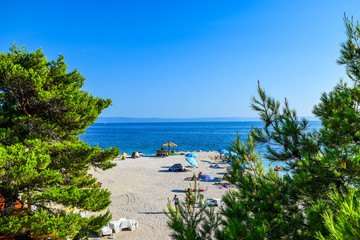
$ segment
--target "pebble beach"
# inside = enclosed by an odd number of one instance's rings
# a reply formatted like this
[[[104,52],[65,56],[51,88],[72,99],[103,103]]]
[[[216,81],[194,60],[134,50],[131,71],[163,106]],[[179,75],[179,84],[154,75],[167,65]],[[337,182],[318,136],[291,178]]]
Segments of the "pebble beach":
[[[202,189],[207,189],[202,193],[205,198],[219,198],[228,191],[228,188],[220,187],[214,184],[215,181],[220,181],[225,173],[227,173],[226,169],[229,165],[215,158],[219,156],[219,152],[195,152],[198,156],[196,160],[198,164],[198,168],[191,168],[185,158],[186,152],[179,152],[174,155],[164,157],[148,156],[150,157],[128,158],[122,161],[119,157],[113,161],[117,164],[114,168],[104,171],[90,171],[102,184],[102,187],[111,191],[111,202],[109,209],[112,215],[112,220],[118,220],[121,218],[133,219],[137,221],[139,225],[138,229],[134,231],[124,230],[113,235],[118,239],[127,239],[132,240],[139,239],[170,239],[171,230],[167,225],[168,219],[164,213],[166,210],[168,202],[172,200],[175,194],[179,197],[180,201],[184,201],[185,195],[184,190],[194,186],[194,182],[183,179],[196,175],[200,172],[214,176],[216,178],[211,181],[197,181]],[[186,172],[170,172],[169,169],[172,165],[179,163],[189,171]],[[210,165],[219,164],[219,168],[210,168]],[[100,238],[92,235],[92,239]],[[102,238],[107,239],[108,235]]]

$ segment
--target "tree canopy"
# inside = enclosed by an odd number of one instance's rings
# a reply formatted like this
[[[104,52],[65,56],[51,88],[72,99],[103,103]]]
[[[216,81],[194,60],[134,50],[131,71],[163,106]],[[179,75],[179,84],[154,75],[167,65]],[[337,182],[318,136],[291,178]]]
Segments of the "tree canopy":
[[[313,114],[321,120],[321,129],[313,130],[307,119],[299,119],[295,110],[290,108],[286,98],[282,107],[280,102],[266,94],[265,90],[258,86],[258,97],[253,97],[251,106],[259,115],[264,124],[264,129],[253,129],[250,133],[246,144],[241,142],[239,137],[233,142],[230,151],[236,153],[238,157],[232,157],[233,162],[229,180],[236,188],[224,196],[225,207],[220,211],[222,220],[219,229],[214,230],[217,239],[356,239],[360,238],[359,221],[360,212],[359,207],[360,161],[360,112],[359,108],[360,98],[360,24],[345,16],[344,20],[346,28],[347,41],[341,44],[341,53],[338,63],[345,66],[348,76],[352,82],[351,86],[341,80],[331,92],[322,94],[320,101],[313,109]],[[271,169],[266,171],[262,164],[261,157],[255,151],[256,144],[266,144],[267,148],[265,156],[268,160],[275,162],[284,162],[287,172],[284,177],[280,177]],[[170,222],[175,220],[171,217]]]
[[[97,230],[110,219],[109,213],[89,218],[82,218],[76,214],[66,215],[61,209],[76,208],[96,212],[106,209],[110,203],[110,192],[96,184],[97,180],[88,175],[88,170],[92,168],[105,170],[114,166],[111,161],[120,153],[118,148],[110,148],[103,151],[98,146],[90,147],[76,135],[84,133],[85,129],[96,120],[101,111],[111,104],[111,100],[98,98],[82,90],[85,79],[77,69],[69,72],[63,56],[59,56],[57,60],[48,61],[41,49],[31,52],[26,51],[24,47],[13,45],[8,52],[0,53],[0,193],[3,200],[0,210],[0,234],[30,234],[34,236],[53,235],[61,238],[74,237],[82,230]],[[30,210],[29,205],[38,205],[37,210]]]

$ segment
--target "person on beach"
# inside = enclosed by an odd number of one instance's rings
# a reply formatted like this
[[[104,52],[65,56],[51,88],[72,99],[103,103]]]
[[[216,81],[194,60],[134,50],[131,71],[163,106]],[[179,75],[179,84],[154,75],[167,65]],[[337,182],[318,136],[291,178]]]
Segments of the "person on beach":
[[[217,164],[213,165],[210,165],[210,168],[219,168],[221,167]]]
[[[178,196],[176,195],[175,195],[172,201],[174,201],[174,203],[176,211],[177,211],[179,202]]]
[[[189,209],[190,213],[192,210],[192,206],[194,209],[195,202],[194,198],[192,194],[192,189],[188,188],[186,192],[188,204],[189,204]]]
[[[200,177],[203,176],[202,172],[200,171],[198,174],[198,179],[202,178]]]
[[[167,153],[165,149],[163,148],[161,148],[160,152],[161,150],[161,157],[166,157],[167,155]]]
[[[207,191],[207,187],[204,189],[193,189],[192,192],[203,192]]]

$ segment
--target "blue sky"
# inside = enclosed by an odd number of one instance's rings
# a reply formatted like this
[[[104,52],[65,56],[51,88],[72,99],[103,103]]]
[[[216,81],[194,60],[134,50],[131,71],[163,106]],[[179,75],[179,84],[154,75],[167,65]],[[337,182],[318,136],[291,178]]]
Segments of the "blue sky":
[[[76,68],[87,78],[84,89],[95,96],[112,99],[113,105],[104,111],[101,116],[106,117],[157,117],[174,118],[201,117],[252,117],[257,115],[249,106],[251,97],[256,96],[257,80],[269,94],[280,100],[287,97],[291,106],[302,116],[311,116],[313,105],[319,102],[320,93],[330,91],[341,78],[346,76],[343,66],[336,65],[336,60],[339,56],[340,43],[346,40],[343,19],[344,12],[360,20],[360,1],[313,0],[291,1],[271,1],[267,0],[237,1],[153,1],[5,1],[1,3],[2,12],[0,16],[0,51],[7,51],[13,42],[30,50],[42,48],[49,60],[57,58],[58,54],[63,54],[70,70]]]

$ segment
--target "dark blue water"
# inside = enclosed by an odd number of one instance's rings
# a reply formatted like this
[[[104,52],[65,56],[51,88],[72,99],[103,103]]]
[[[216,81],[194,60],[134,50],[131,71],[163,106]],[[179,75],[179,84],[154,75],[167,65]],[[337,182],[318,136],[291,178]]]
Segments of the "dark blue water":
[[[89,127],[84,134],[78,136],[90,145],[93,146],[97,144],[103,149],[113,146],[120,148],[121,152],[125,151],[128,155],[135,151],[139,151],[147,155],[155,155],[157,150],[161,148],[163,144],[170,141],[177,144],[179,146],[174,148],[177,151],[215,151],[229,148],[237,133],[239,133],[241,139],[245,142],[249,132],[252,127],[261,128],[264,126],[263,122],[257,121],[251,122],[205,122],[151,123],[96,123]],[[310,124],[311,128],[316,129],[320,127],[320,121],[312,121]],[[264,153],[266,147],[260,144],[257,150]]]

